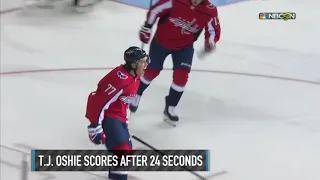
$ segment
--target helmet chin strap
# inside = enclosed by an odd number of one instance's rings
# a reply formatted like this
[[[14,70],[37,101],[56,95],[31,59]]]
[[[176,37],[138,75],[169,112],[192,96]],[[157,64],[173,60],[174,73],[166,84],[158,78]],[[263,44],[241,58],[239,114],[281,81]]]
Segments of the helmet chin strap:
[[[134,69],[133,67],[132,69],[134,73],[134,76],[137,77],[137,68],[138,70],[137,65]]]
[[[134,70],[135,77],[137,77],[137,71],[136,73],[137,69],[136,67]]]

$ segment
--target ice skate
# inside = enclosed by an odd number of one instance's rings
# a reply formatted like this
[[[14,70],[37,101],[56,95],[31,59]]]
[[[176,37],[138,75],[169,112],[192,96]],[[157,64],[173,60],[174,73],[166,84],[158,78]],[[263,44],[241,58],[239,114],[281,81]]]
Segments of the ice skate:
[[[177,116],[175,113],[175,106],[169,106],[167,103],[167,97],[165,98],[166,102],[165,108],[163,113],[164,115],[164,121],[169,124],[173,126],[174,127],[176,126],[179,120],[178,114]]]
[[[129,108],[131,113],[135,113],[137,111],[141,97],[141,96],[137,94],[133,99],[133,100],[130,105]]]

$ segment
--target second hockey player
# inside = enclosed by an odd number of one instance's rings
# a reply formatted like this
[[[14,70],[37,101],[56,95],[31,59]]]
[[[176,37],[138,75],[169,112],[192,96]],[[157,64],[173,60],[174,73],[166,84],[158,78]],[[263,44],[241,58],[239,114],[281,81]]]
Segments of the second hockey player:
[[[152,81],[154,79],[158,76],[163,68],[164,62],[168,55],[171,55],[173,60],[173,81],[170,88],[169,93],[165,98],[165,106],[164,110],[165,120],[169,120],[172,125],[179,120],[179,116],[175,113],[175,109],[181,98],[185,87],[188,81],[188,77],[192,66],[194,51],[193,44],[198,38],[202,31],[205,30],[205,53],[214,52],[216,45],[220,38],[220,27],[217,8],[207,0],[159,0],[156,4],[151,7],[147,14],[147,18],[140,31],[140,40],[144,43],[149,43],[152,33],[152,27],[159,18],[157,30],[154,37],[151,42],[149,54],[151,59],[151,63],[148,66],[141,80],[137,95],[133,101],[130,107],[131,112],[136,112],[142,95]]]

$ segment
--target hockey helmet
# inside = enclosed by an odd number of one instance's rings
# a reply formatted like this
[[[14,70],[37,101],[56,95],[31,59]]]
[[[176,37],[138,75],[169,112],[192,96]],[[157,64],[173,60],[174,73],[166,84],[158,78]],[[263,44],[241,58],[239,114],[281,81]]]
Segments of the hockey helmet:
[[[126,51],[125,49],[124,56],[124,60],[127,62],[137,62],[141,59],[145,57],[147,57],[147,63],[149,63],[150,59],[149,61],[149,56],[147,54],[144,50],[140,48],[135,46],[133,46],[129,47]]]

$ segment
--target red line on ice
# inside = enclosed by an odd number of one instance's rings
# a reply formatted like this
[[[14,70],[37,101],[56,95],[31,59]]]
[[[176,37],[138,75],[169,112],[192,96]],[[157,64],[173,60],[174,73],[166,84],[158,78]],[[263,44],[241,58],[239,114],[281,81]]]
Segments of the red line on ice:
[[[198,69],[192,69],[193,72],[204,73],[226,74],[230,75],[234,75],[252,77],[270,79],[280,80],[287,81],[303,83],[307,84],[320,85],[320,82],[308,80],[294,78],[277,76],[269,75],[258,74],[241,72],[229,71],[212,70]],[[104,70],[108,70],[113,69],[110,67],[85,67],[81,68],[65,68],[49,69],[45,69],[27,70],[15,71],[1,72],[0,75],[11,75],[20,74],[39,73],[58,72],[79,71],[85,71]],[[172,70],[169,68],[165,68],[163,69],[167,71]]]

